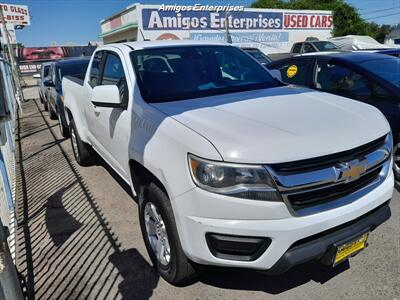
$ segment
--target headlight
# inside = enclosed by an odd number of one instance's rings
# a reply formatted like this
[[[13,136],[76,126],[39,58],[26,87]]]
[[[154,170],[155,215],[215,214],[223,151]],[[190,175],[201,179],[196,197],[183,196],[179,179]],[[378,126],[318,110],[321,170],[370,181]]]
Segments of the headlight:
[[[198,187],[211,192],[236,197],[256,200],[279,201],[283,201],[276,188],[272,178],[265,167],[256,165],[245,165],[211,161],[196,157],[190,154],[188,156],[189,166],[193,180]]]

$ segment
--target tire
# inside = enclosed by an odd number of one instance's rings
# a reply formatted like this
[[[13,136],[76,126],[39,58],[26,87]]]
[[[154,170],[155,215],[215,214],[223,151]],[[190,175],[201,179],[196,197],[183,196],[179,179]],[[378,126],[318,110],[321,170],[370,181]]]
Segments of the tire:
[[[394,155],[393,156],[393,170],[395,178],[398,181],[400,181],[400,154],[399,143],[398,143],[394,145],[393,150]]]
[[[55,111],[52,108],[50,104],[48,104],[48,111],[49,117],[52,121],[53,120],[57,119],[57,115]]]
[[[69,128],[64,124],[66,123],[62,121],[62,118],[60,112],[59,110],[57,114],[59,127],[61,133],[63,137],[68,138],[69,136]]]
[[[70,131],[71,140],[71,144],[73,151],[74,156],[78,164],[82,166],[88,166],[93,164],[95,156],[96,155],[90,145],[89,145],[81,140],[73,120],[71,120],[69,129]]]
[[[191,283],[194,278],[199,274],[200,266],[192,262],[187,258],[182,249],[170,201],[167,195],[160,187],[153,183],[140,187],[139,196],[139,217],[142,234],[148,253],[152,261],[154,267],[163,278],[168,282],[177,286],[182,286]],[[169,260],[167,255],[157,255],[157,245],[158,243],[164,244],[164,248],[169,248]],[[147,229],[152,221],[155,224],[153,228],[158,228],[153,235],[149,234],[153,231]],[[165,231],[167,242],[161,242],[165,236]],[[161,223],[154,220],[161,217]],[[159,214],[157,218],[151,217],[155,214]],[[148,211],[152,212],[149,215]]]
[[[44,111],[48,111],[48,105],[46,99],[45,101],[44,99],[43,104]]]

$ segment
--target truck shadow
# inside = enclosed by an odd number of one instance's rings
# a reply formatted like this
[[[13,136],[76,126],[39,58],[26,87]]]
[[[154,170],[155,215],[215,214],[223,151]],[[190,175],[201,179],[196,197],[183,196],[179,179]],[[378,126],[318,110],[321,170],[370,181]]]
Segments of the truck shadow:
[[[339,274],[349,269],[350,265],[348,261],[346,261],[341,264],[333,268],[321,264],[317,262],[311,262],[296,266],[284,274],[274,275],[268,275],[252,270],[225,268],[219,268],[213,267],[208,269],[200,279],[203,283],[220,288],[228,289],[241,290],[262,291],[269,294],[279,294],[312,281],[323,284]]]
[[[42,117],[33,119],[26,115],[18,117],[16,138],[17,186],[16,196],[18,225],[17,232],[17,265],[26,299],[149,299],[159,281],[159,277],[136,248],[124,249],[80,174],[71,159],[71,153],[67,153],[55,135],[52,127],[39,108],[38,103],[34,100],[24,104],[27,110],[38,111]],[[28,136],[23,136],[24,129],[37,127],[45,123],[49,131],[46,139],[51,140],[52,147],[48,148],[42,144],[32,145],[32,139],[40,139],[39,132]]]

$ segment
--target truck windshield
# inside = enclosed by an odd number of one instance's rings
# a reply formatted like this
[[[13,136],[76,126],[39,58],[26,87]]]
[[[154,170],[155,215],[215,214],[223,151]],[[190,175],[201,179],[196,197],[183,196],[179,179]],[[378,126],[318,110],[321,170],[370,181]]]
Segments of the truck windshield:
[[[263,67],[243,52],[235,47],[229,46],[182,46],[180,47],[168,47],[139,50],[131,52],[131,57],[142,96],[146,102],[164,102],[203,97],[278,86],[279,84]]]

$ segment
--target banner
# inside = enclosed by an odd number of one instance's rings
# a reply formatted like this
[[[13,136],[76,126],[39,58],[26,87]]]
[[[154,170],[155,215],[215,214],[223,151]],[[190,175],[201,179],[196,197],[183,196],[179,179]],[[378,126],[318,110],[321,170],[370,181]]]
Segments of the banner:
[[[30,18],[28,6],[24,5],[5,4],[1,3],[0,2],[0,7],[3,11],[3,13],[6,24],[21,25],[25,26],[30,25]]]
[[[274,11],[254,11],[232,12],[227,13],[223,12],[201,11],[182,11],[178,13],[171,11],[166,11],[150,8],[142,8],[142,21],[144,30],[190,30],[194,31],[201,30],[223,30],[227,28],[234,30],[261,30],[300,29],[332,29],[333,23],[333,18],[331,13],[307,13],[291,11],[276,12]]]

